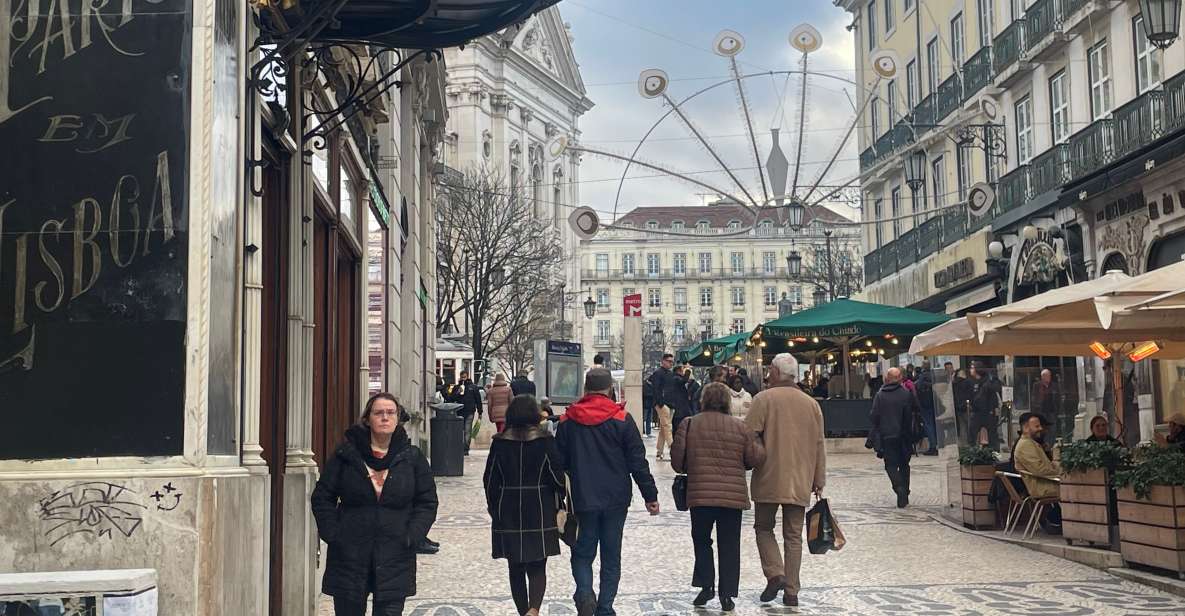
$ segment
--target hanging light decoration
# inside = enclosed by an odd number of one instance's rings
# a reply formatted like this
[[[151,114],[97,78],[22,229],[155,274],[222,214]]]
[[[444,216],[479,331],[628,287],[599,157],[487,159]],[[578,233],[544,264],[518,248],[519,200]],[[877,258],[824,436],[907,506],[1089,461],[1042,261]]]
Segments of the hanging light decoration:
[[[1144,33],[1151,44],[1162,50],[1170,46],[1179,37],[1182,0],[1139,0]]]

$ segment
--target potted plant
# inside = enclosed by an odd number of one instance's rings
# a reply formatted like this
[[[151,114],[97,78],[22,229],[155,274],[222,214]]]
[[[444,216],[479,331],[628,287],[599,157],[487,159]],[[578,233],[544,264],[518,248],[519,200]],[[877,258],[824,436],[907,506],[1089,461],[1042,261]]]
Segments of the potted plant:
[[[1059,494],[1062,512],[1063,537],[1069,545],[1075,540],[1088,543],[1118,547],[1117,522],[1115,492],[1110,480],[1116,469],[1130,466],[1131,452],[1113,441],[1077,441],[1063,446],[1060,450],[1060,465],[1062,472]]]
[[[1116,472],[1114,481],[1117,491],[1121,552],[1125,560],[1177,572],[1179,576],[1185,577],[1185,452],[1175,447],[1163,448],[1147,444],[1136,451],[1134,464],[1129,468]]]
[[[960,446],[959,455],[963,519],[964,526],[975,530],[995,528],[997,521],[996,509],[989,502],[989,495],[995,472],[996,452],[988,446]]]

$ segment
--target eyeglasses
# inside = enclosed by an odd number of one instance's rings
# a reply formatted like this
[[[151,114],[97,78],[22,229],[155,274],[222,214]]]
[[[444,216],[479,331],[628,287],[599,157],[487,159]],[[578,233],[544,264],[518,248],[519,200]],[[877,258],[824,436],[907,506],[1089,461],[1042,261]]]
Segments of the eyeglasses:
[[[375,417],[379,418],[384,417],[397,417],[399,413],[397,410],[373,410],[370,414],[371,417]]]

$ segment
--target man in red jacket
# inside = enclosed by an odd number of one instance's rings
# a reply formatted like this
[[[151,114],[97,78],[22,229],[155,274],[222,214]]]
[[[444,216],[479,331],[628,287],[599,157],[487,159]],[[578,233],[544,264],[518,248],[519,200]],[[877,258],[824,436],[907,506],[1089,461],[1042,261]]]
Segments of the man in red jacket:
[[[622,539],[627,512],[631,501],[631,477],[641,493],[651,516],[659,513],[657,488],[648,466],[645,447],[633,418],[626,413],[624,405],[611,400],[609,395],[613,388],[613,377],[608,369],[594,368],[586,373],[583,398],[566,408],[557,432],[557,444],[570,477],[573,504],[580,526],[577,540],[571,551],[571,562],[576,588],[574,599],[578,616],[605,616],[614,614],[613,605],[620,580]],[[601,558],[599,596],[594,592],[592,564],[599,549]]]

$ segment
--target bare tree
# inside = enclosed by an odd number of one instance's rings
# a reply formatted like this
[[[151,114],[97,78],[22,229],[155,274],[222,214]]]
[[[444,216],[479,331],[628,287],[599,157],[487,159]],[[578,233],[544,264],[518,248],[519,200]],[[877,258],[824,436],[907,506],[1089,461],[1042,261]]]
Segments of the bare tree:
[[[811,246],[809,259],[804,259],[798,281],[802,284],[829,292],[834,291],[835,297],[851,297],[862,289],[863,279],[862,267],[851,251],[838,242],[833,242],[829,252],[825,246]]]
[[[559,233],[549,222],[535,217],[533,206],[522,187],[508,185],[498,173],[483,169],[470,171],[446,181],[439,194],[441,201],[436,209],[439,240],[437,246],[437,322],[467,334],[477,360],[500,356],[511,347],[515,349],[509,358],[512,365],[523,362],[523,349],[529,347],[536,323],[538,300],[553,288],[564,256]]]

